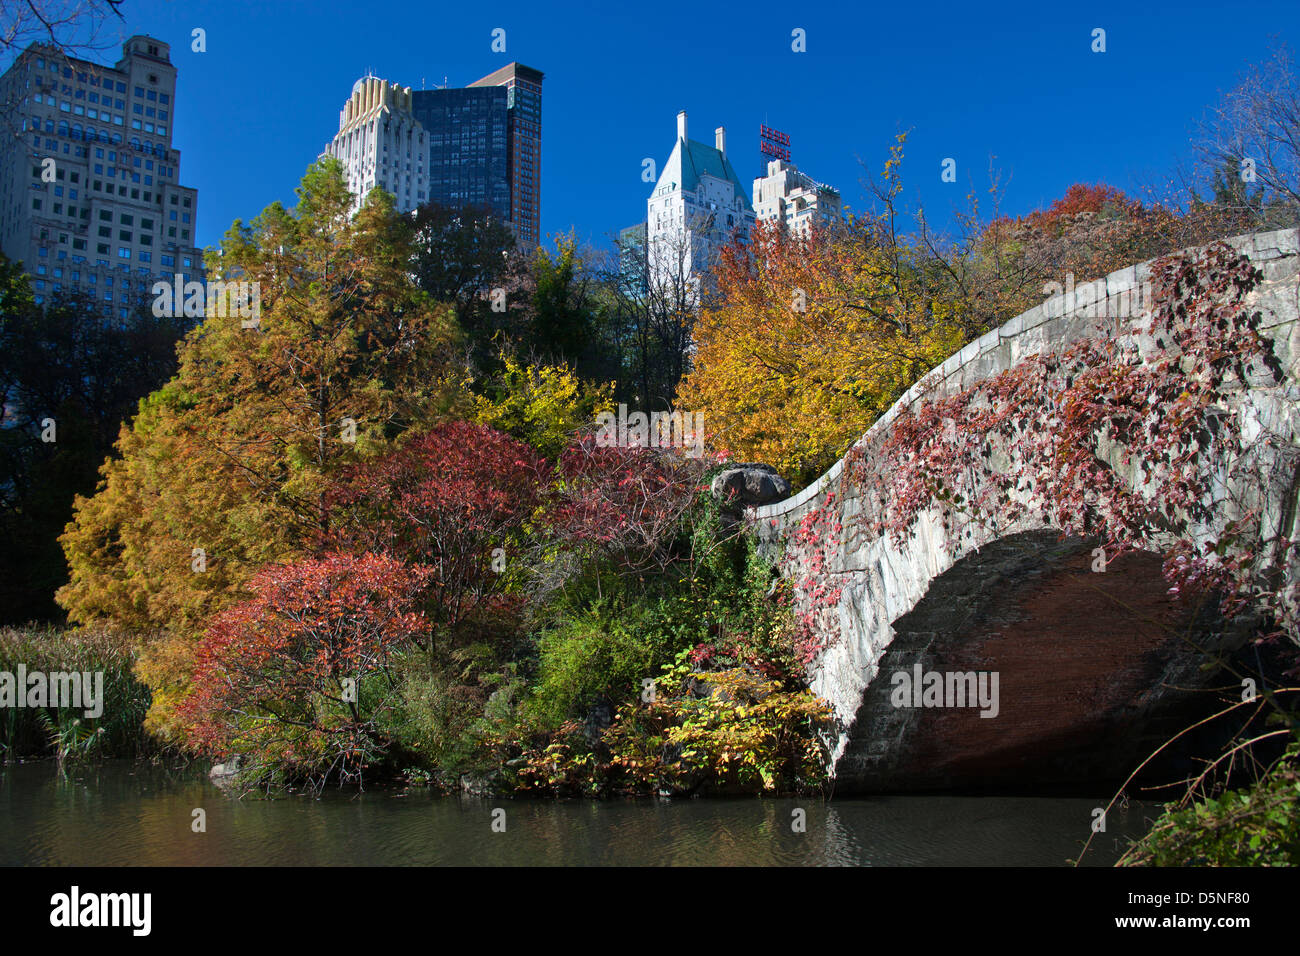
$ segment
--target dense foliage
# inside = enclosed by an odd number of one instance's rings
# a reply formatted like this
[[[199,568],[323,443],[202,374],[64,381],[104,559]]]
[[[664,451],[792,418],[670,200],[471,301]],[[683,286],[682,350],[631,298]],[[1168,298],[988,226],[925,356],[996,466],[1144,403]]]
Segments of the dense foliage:
[[[1132,866],[1300,866],[1300,773],[1296,766],[1297,750],[1293,746],[1286,758],[1272,767],[1251,787],[1226,790],[1197,801],[1170,803],[1149,833],[1129,848],[1119,864]]]
[[[394,654],[407,643],[421,639],[428,625],[416,608],[417,596],[433,571],[426,568],[408,568],[391,558],[366,554],[359,556],[333,555],[262,570],[248,585],[254,596],[217,614],[196,650],[192,691],[178,709],[191,747],[218,758],[233,755],[247,759],[246,778],[255,783],[283,776],[314,781],[356,779],[382,754],[383,742],[374,731],[378,713],[388,708],[393,686],[389,676]]]
[[[349,469],[338,482],[330,498],[336,521],[330,535],[334,546],[356,553],[375,551],[391,555],[411,565],[427,565],[434,570],[421,601],[431,621],[430,642],[437,633],[453,635],[470,623],[482,627],[502,612],[511,556],[522,552],[524,528],[542,504],[550,478],[550,467],[530,446],[485,426],[451,421],[408,439],[399,449],[371,463]]]
[[[118,456],[104,463],[99,491],[92,498],[78,500],[75,518],[63,539],[72,577],[58,598],[76,622],[105,620],[134,629],[168,628],[168,638],[142,653],[142,673],[155,692],[151,726],[168,732],[173,707],[188,682],[190,649],[208,616],[232,604],[256,569],[312,553],[329,533],[328,484],[348,464],[374,456],[411,422],[447,412],[458,400],[454,321],[413,287],[404,266],[408,255],[390,198],[375,193],[355,218],[348,216],[351,200],[337,162],[325,160],[307,171],[293,213],[274,203],[248,227],[236,222],[222,244],[220,277],[260,282],[261,315],[250,328],[237,316],[209,316],[184,339],[177,376],[142,402],[139,413],[117,442]]]

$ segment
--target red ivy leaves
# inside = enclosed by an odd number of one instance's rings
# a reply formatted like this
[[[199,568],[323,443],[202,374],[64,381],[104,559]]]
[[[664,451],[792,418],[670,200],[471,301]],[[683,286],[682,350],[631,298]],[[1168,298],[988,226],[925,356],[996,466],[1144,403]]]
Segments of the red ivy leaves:
[[[1247,457],[1238,416],[1228,413],[1230,395],[1267,370],[1278,380],[1282,374],[1268,342],[1257,331],[1261,314],[1248,309],[1245,298],[1263,276],[1247,259],[1220,243],[1193,257],[1177,256],[1158,260],[1151,269],[1156,307],[1141,335],[1082,340],[1058,353],[1031,357],[955,396],[926,402],[899,415],[888,434],[850,452],[844,477],[865,500],[863,531],[904,539],[921,512],[936,507],[950,530],[956,516],[1004,529],[1031,515],[1069,534],[1101,536],[1111,558],[1126,548],[1164,549],[1166,575],[1176,593],[1213,587],[1222,594],[1228,614],[1263,600],[1292,635],[1299,630],[1292,588],[1259,586],[1265,560],[1256,552],[1270,531],[1261,527],[1259,515],[1246,507],[1209,541],[1202,534],[1222,507],[1211,491],[1224,465]],[[821,570],[825,546],[813,524],[826,520],[815,511],[794,534],[795,551],[814,576]],[[1133,470],[1133,480],[1116,470],[1107,459]],[[807,586],[801,604],[816,612]]]

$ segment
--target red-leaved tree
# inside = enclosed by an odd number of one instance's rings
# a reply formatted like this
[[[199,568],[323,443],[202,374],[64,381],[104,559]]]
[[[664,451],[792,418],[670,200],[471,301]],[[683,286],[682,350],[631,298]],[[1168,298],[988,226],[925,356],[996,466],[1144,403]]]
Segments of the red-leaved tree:
[[[382,756],[386,743],[376,728],[392,694],[388,671],[396,651],[420,639],[427,629],[426,618],[415,609],[432,570],[409,566],[387,555],[332,555],[264,569],[250,580],[253,596],[217,614],[197,648],[191,693],[179,707],[189,743],[198,751],[221,758],[237,755],[245,760],[245,781],[256,783],[285,776],[319,785],[335,774],[342,780],[359,778],[364,768]]]
[[[630,572],[665,568],[672,558],[669,547],[682,519],[701,487],[704,474],[711,463],[706,457],[694,458],[678,450],[640,447],[602,447],[593,433],[576,438],[560,457],[563,486],[558,503],[551,512],[551,523],[562,539],[588,556],[604,556]]]
[[[437,628],[450,633],[467,621],[481,621],[503,610],[506,584],[521,562],[523,533],[547,495],[551,479],[549,464],[528,445],[486,426],[452,421],[419,435],[388,456],[348,471],[331,496],[337,509],[332,546],[354,552],[372,551],[394,555],[409,564],[426,565],[433,569],[423,607]],[[435,631],[429,630],[429,650],[433,652]]]

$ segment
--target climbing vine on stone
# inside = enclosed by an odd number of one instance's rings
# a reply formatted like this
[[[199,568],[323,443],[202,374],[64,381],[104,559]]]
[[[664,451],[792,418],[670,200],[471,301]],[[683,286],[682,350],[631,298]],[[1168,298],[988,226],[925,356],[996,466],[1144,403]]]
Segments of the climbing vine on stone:
[[[1285,573],[1297,550],[1285,518],[1295,494],[1286,455],[1269,456],[1265,449],[1294,445],[1232,398],[1253,385],[1271,385],[1282,379],[1281,367],[1259,329],[1262,316],[1246,300],[1263,273],[1231,248],[1219,243],[1198,253],[1163,258],[1152,264],[1153,311],[1118,334],[1084,339],[1057,353],[1034,356],[956,395],[926,401],[900,414],[886,437],[849,453],[844,479],[866,500],[866,533],[900,542],[912,534],[922,513],[936,512],[949,538],[964,546],[978,524],[1001,535],[1048,524],[1069,535],[1099,537],[1109,558],[1134,549],[1161,550],[1173,594],[1217,592],[1226,616],[1263,605],[1293,641],[1300,633],[1293,576]]]
[[[826,582],[835,554],[840,548],[843,524],[835,505],[836,495],[832,492],[827,494],[823,505],[808,512],[796,528],[784,556],[786,574],[792,579],[796,627],[795,648],[799,662],[808,668],[826,647],[838,640],[840,633],[838,608],[843,588]]]

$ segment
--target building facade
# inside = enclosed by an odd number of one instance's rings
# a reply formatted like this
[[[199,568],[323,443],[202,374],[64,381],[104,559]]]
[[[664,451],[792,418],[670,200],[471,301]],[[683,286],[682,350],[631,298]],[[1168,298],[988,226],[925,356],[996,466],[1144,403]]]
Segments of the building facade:
[[[23,51],[0,80],[0,102],[12,104],[14,116],[0,137],[0,249],[31,276],[34,296],[40,304],[63,292],[90,294],[106,315],[123,320],[134,305],[151,299],[155,279],[204,281],[202,254],[197,247],[197,190],[180,185],[180,152],[173,147],[177,72],[169,58],[169,44],[142,34],[126,40],[122,58],[111,67],[71,57],[37,44]]]
[[[338,131],[323,154],[335,157],[343,164],[348,187],[354,196],[353,209],[358,210],[369,192],[377,187],[394,194],[398,211],[410,211],[429,200],[429,136],[414,115],[412,89],[369,75],[356,82],[340,113]]]
[[[473,83],[469,87],[503,87],[507,93],[507,158],[511,197],[511,221],[521,244],[536,246],[540,241],[541,167],[542,72],[518,63],[512,63]]]
[[[647,224],[643,222],[620,230],[617,244],[620,279],[623,293],[638,298],[644,296],[648,290],[646,246],[647,232]]]
[[[380,187],[395,195],[397,208],[405,213],[431,201],[450,207],[486,206],[511,225],[520,243],[537,245],[540,233],[541,94],[542,72],[514,63],[466,87],[415,91],[370,75],[359,80],[341,111],[338,132],[323,153],[341,160],[358,209],[369,190]]]
[[[756,179],[753,184],[753,205],[757,221],[777,224],[791,235],[806,236],[813,228],[830,225],[841,218],[841,200],[838,191],[814,180],[789,163],[781,160],[768,162],[766,175]]]
[[[677,115],[677,139],[647,204],[646,237],[648,282],[659,288],[685,281],[693,290],[691,298],[697,301],[702,282],[714,265],[723,246],[735,240],[746,241],[756,220],[748,193],[727,156],[725,128],[716,129],[713,147],[688,139],[686,112]]]
[[[511,220],[511,181],[508,163],[508,91],[502,87],[417,91],[412,94],[413,115],[429,137],[429,199],[449,208],[468,205],[490,208],[501,220]]]

